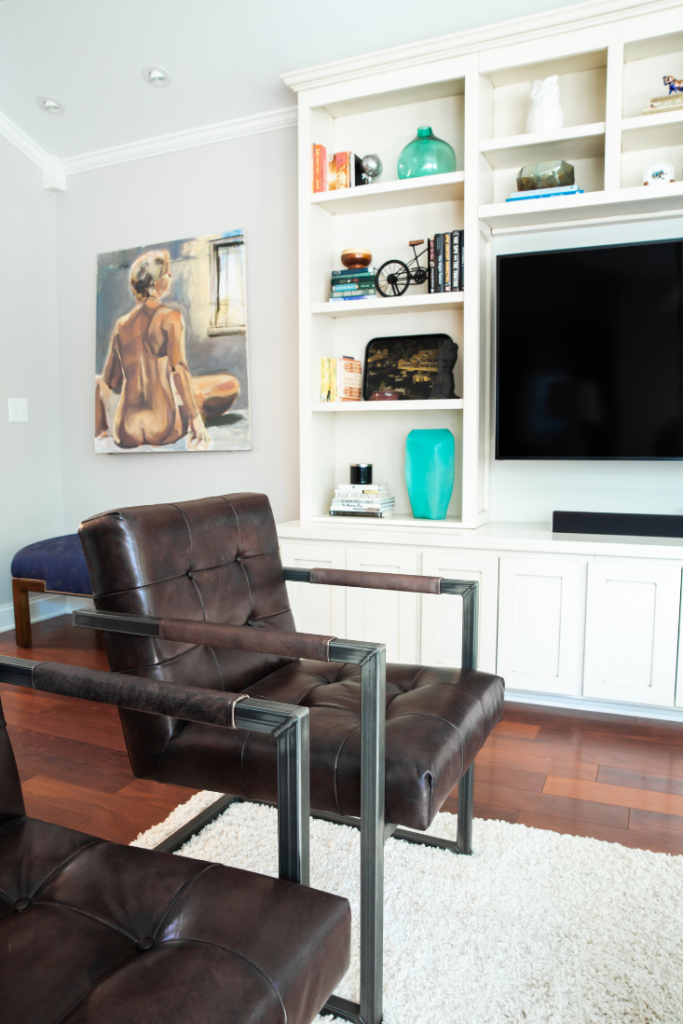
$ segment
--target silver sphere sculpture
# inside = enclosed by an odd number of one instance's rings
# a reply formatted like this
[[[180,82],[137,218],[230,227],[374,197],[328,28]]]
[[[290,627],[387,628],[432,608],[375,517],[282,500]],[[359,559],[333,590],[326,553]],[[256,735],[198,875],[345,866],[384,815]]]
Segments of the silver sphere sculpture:
[[[363,176],[367,183],[372,183],[372,181],[380,176],[383,170],[383,165],[380,157],[376,154],[369,154],[362,158],[361,162],[363,170]]]

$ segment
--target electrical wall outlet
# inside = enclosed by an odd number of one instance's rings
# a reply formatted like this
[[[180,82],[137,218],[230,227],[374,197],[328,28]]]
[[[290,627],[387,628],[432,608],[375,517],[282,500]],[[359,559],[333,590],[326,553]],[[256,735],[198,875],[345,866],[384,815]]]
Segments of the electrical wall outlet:
[[[8,418],[9,422],[28,422],[28,404],[26,398],[8,398]]]

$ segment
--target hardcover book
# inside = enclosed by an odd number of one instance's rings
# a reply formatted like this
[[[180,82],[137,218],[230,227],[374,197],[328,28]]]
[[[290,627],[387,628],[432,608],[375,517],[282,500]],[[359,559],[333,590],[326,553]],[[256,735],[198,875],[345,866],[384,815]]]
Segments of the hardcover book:
[[[451,238],[451,258],[452,266],[451,270],[452,282],[452,291],[461,291],[460,282],[460,230],[452,231]]]
[[[436,292],[441,293],[444,291],[444,236],[442,232],[435,235],[436,274]]]
[[[369,267],[365,268],[348,269],[338,270],[332,270],[331,275],[332,279],[342,278],[359,279],[359,280],[371,277],[374,279],[376,272],[375,267]]]
[[[350,357],[341,357],[337,362],[337,381],[339,400],[343,402],[361,401],[361,380],[362,366],[361,362]]]
[[[435,255],[435,237],[431,236],[428,240],[428,289],[429,293],[434,293],[436,290]]]
[[[315,193],[327,191],[328,181],[328,167],[326,146],[318,144],[313,144],[313,192]]]

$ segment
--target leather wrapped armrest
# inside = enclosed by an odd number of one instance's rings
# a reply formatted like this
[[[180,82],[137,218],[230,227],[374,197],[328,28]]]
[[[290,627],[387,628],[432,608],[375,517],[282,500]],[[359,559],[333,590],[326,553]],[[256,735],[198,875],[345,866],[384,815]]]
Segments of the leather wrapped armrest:
[[[438,595],[440,591],[441,578],[437,577],[402,574],[382,573],[323,568],[312,568],[310,572],[309,583],[314,584],[323,584],[383,590],[402,591],[417,593],[434,594]]]
[[[143,677],[127,675],[50,662],[34,663],[31,675],[31,685],[33,689],[65,695],[100,703],[104,703],[127,709],[231,728],[235,728],[235,704],[247,698],[244,694],[194,687],[168,681],[158,681]],[[272,702],[271,706],[296,714],[297,709]]]
[[[294,658],[301,658],[329,662],[330,658],[329,644],[335,637],[314,634],[263,629],[249,626],[235,626],[191,620],[166,618],[159,621],[159,637],[166,640],[243,650]]]

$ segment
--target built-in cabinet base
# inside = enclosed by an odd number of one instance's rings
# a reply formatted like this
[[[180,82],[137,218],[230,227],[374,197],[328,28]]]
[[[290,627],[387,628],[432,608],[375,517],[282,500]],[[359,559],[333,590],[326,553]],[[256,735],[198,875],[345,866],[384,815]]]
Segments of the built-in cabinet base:
[[[683,710],[683,685],[677,688],[677,666],[681,616],[682,541],[651,538],[573,536],[552,534],[549,525],[490,523],[474,531],[444,532],[425,523],[424,528],[387,528],[379,531],[356,521],[346,525],[294,522],[278,527],[283,563],[304,569],[318,566],[474,579],[480,583],[479,668],[504,676],[509,696],[552,703],[634,715],[678,718]],[[462,600],[451,596],[425,596],[341,588],[313,587],[289,583],[289,592],[299,630],[386,643],[389,661],[458,667],[461,638]]]

